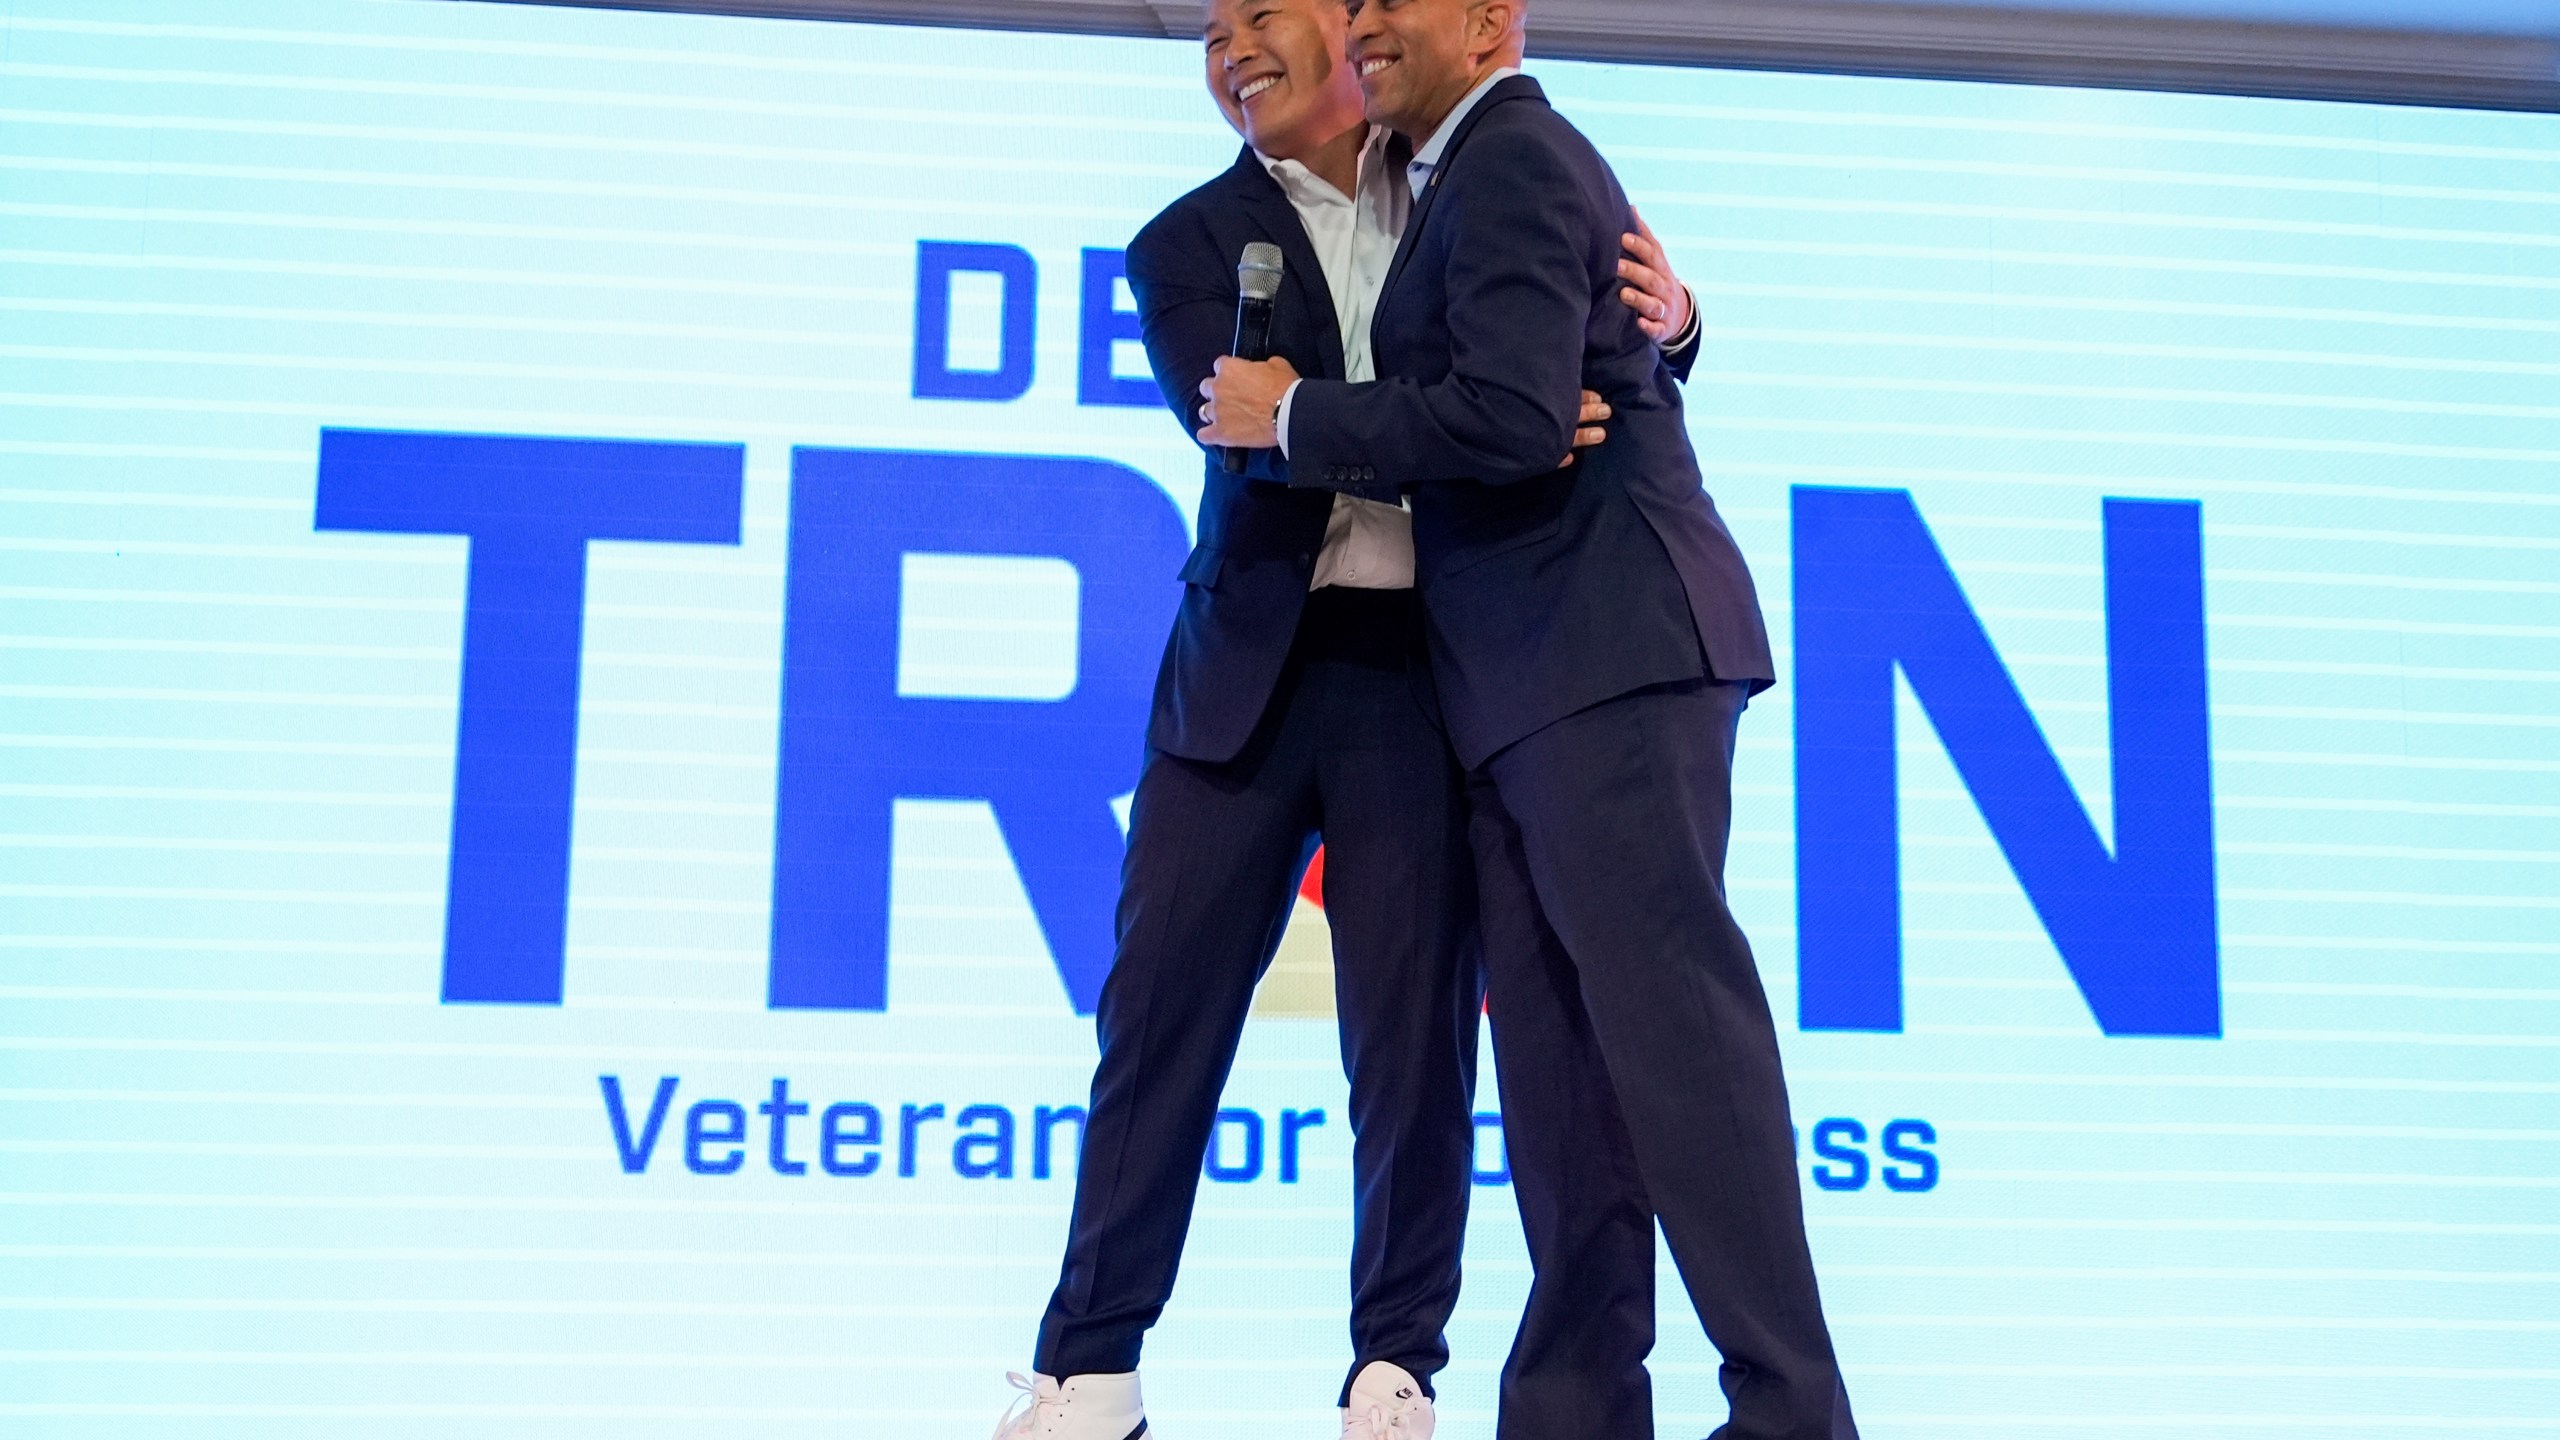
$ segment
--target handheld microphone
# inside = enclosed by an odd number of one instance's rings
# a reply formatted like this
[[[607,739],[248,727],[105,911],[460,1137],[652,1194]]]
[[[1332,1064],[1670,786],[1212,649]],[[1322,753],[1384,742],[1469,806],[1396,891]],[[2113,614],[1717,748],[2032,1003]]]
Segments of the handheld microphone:
[[[1270,332],[1276,299],[1282,280],[1285,259],[1279,246],[1266,242],[1251,242],[1244,247],[1237,267],[1239,295],[1232,353],[1240,359],[1260,361],[1270,359]],[[1227,447],[1222,464],[1226,474],[1243,474],[1246,468],[1246,454],[1241,448]]]

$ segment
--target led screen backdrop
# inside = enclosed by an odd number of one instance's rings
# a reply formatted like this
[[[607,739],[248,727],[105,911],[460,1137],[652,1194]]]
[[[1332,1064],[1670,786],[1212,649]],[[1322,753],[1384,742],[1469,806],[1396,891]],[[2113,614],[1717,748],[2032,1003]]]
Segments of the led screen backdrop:
[[[1183,45],[450,4],[5,0],[0,35],[0,1425],[8,1435],[983,1435],[1055,1274],[1138,722],[1199,488],[1195,451],[1144,387],[1117,250],[1148,215],[1234,155]],[[1783,1020],[1815,1246],[1870,1436],[2560,1434],[2560,120],[2239,100],[1561,65],[1539,73],[1615,162],[1710,311],[1691,414],[1710,482],[1757,569],[1788,678],[1746,720],[1733,890]],[[1157,1422],[1168,1435],[1319,1435],[1343,1361],[1348,1137],[1314,885],[1249,1028],[1179,1294],[1148,1355]],[[1479,1436],[1527,1277],[1490,1121],[1443,1424]],[[1656,1368],[1663,1434],[1703,1434],[1718,1414],[1712,1355],[1669,1292]]]

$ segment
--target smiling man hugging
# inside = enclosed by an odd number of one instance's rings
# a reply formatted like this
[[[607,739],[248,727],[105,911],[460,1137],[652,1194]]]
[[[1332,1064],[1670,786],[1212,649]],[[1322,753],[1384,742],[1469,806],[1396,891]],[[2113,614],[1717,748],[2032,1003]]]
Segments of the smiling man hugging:
[[[1519,69],[1528,11],[1525,0],[1355,0],[1352,39],[1369,118],[1414,138],[1409,229],[1373,319],[1376,381],[1308,375],[1286,361],[1218,361],[1201,440],[1278,450],[1297,485],[1339,488],[1375,471],[1412,484],[1416,571],[1436,692],[1467,781],[1509,1155],[1536,1276],[1502,1383],[1501,1440],[1650,1436],[1656,1221],[1721,1365],[1733,1416],[1718,1440],[1855,1440],[1856,1429],[1815,1284],[1775,1027],[1752,953],[1724,897],[1735,738],[1746,701],[1776,674],[1748,566],[1702,487],[1678,389],[1649,340],[1611,298],[1628,203],[1608,165]],[[1586,387],[1612,406],[1611,439],[1572,469],[1555,464]]]
[[[1434,1422],[1430,1381],[1449,1357],[1443,1331],[1456,1299],[1473,1157],[1473,1089],[1480,994],[1476,904],[1460,773],[1433,709],[1414,575],[1412,516],[1391,469],[1345,492],[1291,487],[1289,463],[1271,450],[1247,450],[1241,476],[1213,448],[1133,808],[1115,958],[1096,1016],[1100,1045],[1067,1251],[1021,1400],[998,1436],[1124,1440],[1148,1431],[1137,1371],[1143,1338],[1170,1296],[1217,1107],[1259,976],[1271,959],[1313,844],[1327,846],[1326,893],[1354,1150],[1350,1373],[1338,1397],[1345,1437],[1429,1440]],[[1209,7],[1204,52],[1209,93],[1248,146],[1229,170],[1167,207],[1126,252],[1153,372],[1185,430],[1198,420],[1196,390],[1231,347],[1240,252],[1249,244],[1278,245],[1285,262],[1270,343],[1297,373],[1348,382],[1373,378],[1371,326],[1412,206],[1406,143],[1368,120],[1348,55],[1349,8],[1340,0],[1220,0]],[[1694,305],[1647,234],[1629,233],[1617,302],[1686,369],[1697,331]],[[1598,444],[1608,412],[1594,397],[1570,432],[1574,445]]]

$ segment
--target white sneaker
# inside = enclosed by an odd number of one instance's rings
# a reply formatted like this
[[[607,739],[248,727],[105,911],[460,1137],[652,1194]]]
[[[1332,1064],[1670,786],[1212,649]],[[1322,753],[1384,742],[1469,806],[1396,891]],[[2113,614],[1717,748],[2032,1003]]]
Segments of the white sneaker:
[[[999,1424],[990,1440],[1137,1440],[1148,1433],[1137,1373],[1073,1376],[1063,1382],[1045,1375],[1009,1373],[1006,1380],[1021,1393]]]
[[[1433,1404],[1416,1379],[1400,1367],[1384,1361],[1371,1361],[1354,1379],[1347,1406],[1342,1409],[1342,1440],[1431,1440],[1436,1422]]]

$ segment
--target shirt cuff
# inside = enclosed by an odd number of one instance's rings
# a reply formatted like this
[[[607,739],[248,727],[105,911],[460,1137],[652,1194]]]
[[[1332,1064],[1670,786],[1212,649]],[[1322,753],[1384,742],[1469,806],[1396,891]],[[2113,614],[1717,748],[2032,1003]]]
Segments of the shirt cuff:
[[[1277,436],[1277,447],[1283,460],[1290,459],[1289,430],[1294,397],[1303,380],[1293,381],[1285,392],[1277,410],[1275,425]]]
[[[1690,314],[1687,322],[1680,334],[1662,343],[1661,348],[1665,353],[1675,353],[1689,346],[1699,338],[1702,328],[1702,313],[1693,290],[1683,281],[1681,287],[1690,304]]]

